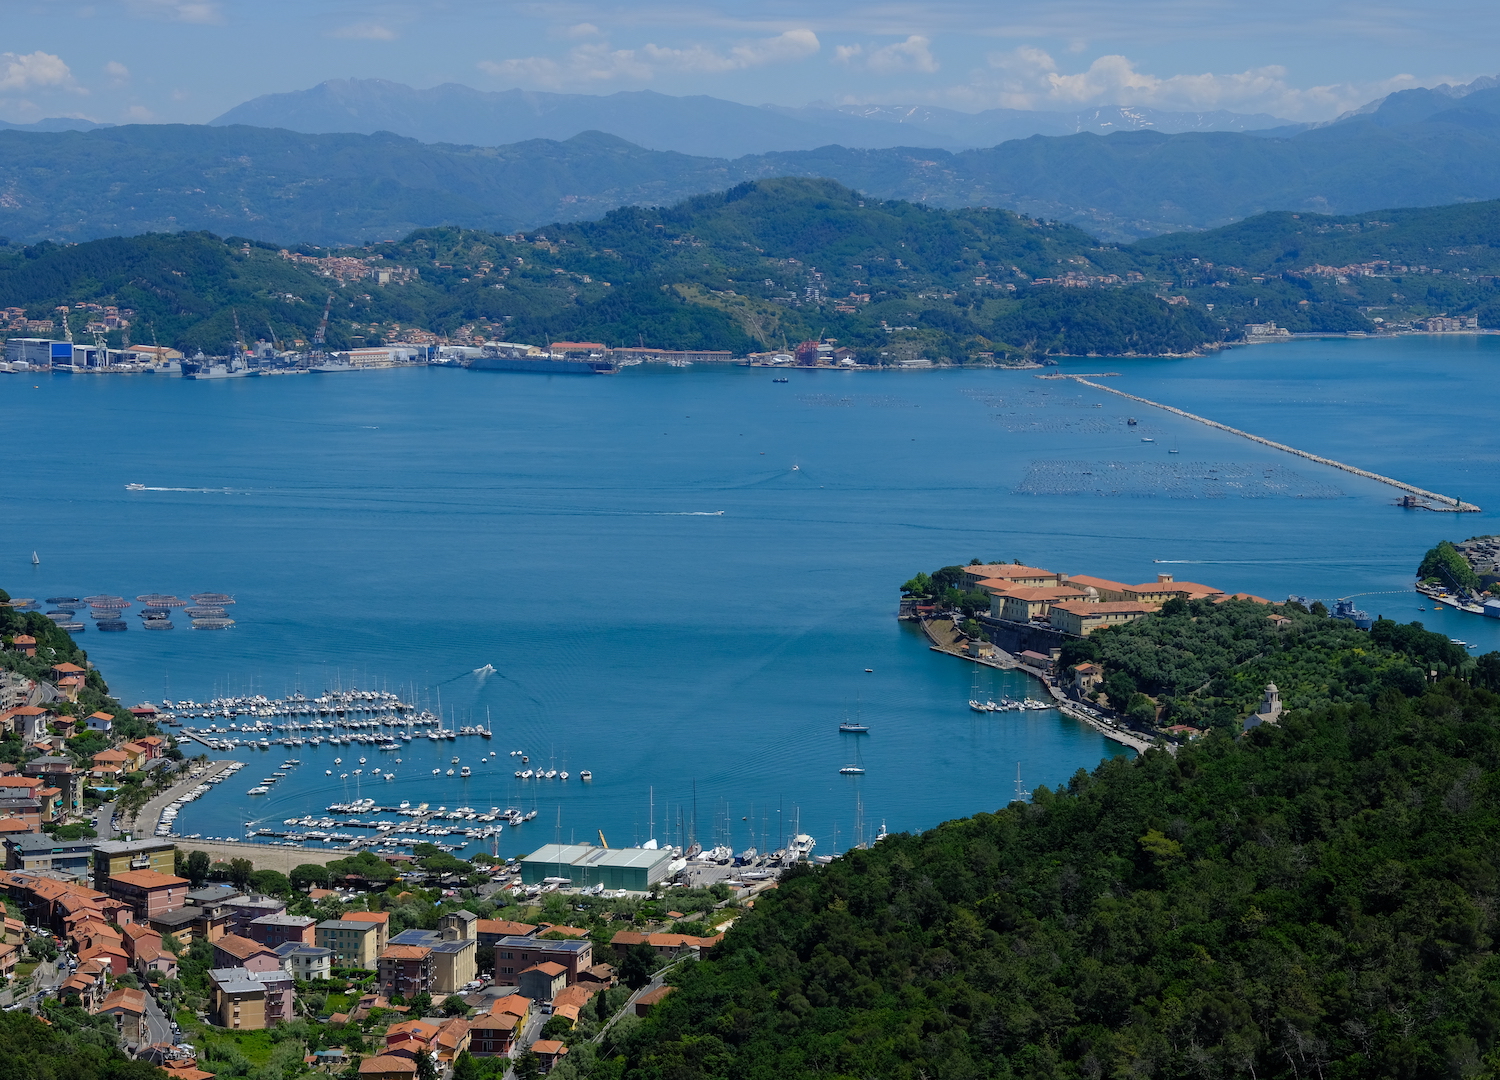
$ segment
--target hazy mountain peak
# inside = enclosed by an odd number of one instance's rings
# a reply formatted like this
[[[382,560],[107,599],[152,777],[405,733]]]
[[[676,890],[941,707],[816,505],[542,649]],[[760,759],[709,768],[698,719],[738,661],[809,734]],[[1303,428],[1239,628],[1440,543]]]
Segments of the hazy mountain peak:
[[[87,131],[116,126],[112,124],[94,122],[86,119],[73,117],[54,117],[23,124],[0,121],[0,129],[51,133],[67,131]]]
[[[1067,113],[998,109],[971,114],[929,105],[837,105],[820,101],[801,108],[766,105],[756,107],[702,95],[676,97],[649,90],[624,91],[606,95],[562,94],[523,90],[485,91],[451,83],[421,90],[383,79],[330,80],[306,90],[262,96],[232,109],[210,123],[282,128],[312,134],[387,130],[423,141],[493,146],[540,138],[564,141],[586,130],[605,131],[645,148],[727,158],[776,151],[810,150],[834,144],[862,150],[909,146],[960,151],[1032,136],[1148,129],[1166,132],[1259,130],[1286,124],[1276,117],[1226,112],[1176,113],[1142,107],[1105,107]]]

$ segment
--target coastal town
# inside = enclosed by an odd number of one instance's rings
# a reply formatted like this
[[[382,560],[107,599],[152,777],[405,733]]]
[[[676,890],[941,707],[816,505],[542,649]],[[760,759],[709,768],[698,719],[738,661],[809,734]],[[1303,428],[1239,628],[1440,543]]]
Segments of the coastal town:
[[[60,629],[12,612],[7,596],[0,618],[25,621],[26,634],[10,621],[0,653],[0,883],[0,1008],[36,1012],[72,1007],[109,1024],[128,1055],[159,1066],[176,1080],[209,1080],[233,1054],[273,1053],[270,1031],[296,1032],[297,1067],[359,1080],[418,1080],[437,1075],[475,1075],[472,1062],[493,1060],[532,1076],[549,1071],[619,1018],[644,1016],[672,990],[662,979],[680,960],[710,955],[735,917],[775,882],[771,871],[737,871],[707,858],[696,871],[670,846],[616,850],[584,844],[548,844],[523,857],[458,859],[430,844],[409,853],[304,849],[295,852],[256,843],[214,844],[146,834],[165,808],[233,775],[235,762],[190,757],[150,703],[126,709],[110,698],[99,674]]]

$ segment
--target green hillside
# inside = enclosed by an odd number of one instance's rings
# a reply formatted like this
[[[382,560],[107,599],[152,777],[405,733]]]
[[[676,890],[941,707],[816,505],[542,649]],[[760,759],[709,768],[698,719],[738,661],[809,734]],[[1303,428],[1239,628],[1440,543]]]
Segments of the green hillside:
[[[805,1077],[957,1078],[1240,1077],[1279,1078],[1482,1077],[1500,1069],[1500,962],[1495,955],[1500,817],[1500,654],[1437,684],[1424,683],[1417,665],[1446,638],[1382,623],[1385,637],[1304,634],[1293,652],[1322,678],[1334,676],[1316,704],[1242,737],[1213,732],[1172,755],[1156,749],[1135,760],[1117,758],[1007,807],[848,853],[828,866],[793,870],[740,917],[712,959],[684,966],[668,978],[680,987],[641,1024],[601,1048],[591,1077],[765,1080]],[[1236,636],[1211,619],[1198,634],[1218,677],[1231,677]],[[1341,679],[1337,672],[1387,663],[1414,671],[1417,681]],[[1213,605],[1195,603],[1177,634],[1186,645]]]
[[[1148,283],[1117,291],[1058,290],[1032,281],[1068,272],[1125,275],[1132,258],[1070,226],[1041,223],[998,210],[937,211],[905,203],[867,200],[829,181],[773,179],[658,209],[622,208],[596,222],[555,225],[534,233],[508,235],[454,228],[417,230],[403,240],[359,249],[297,248],[309,258],[346,257],[416,275],[383,286],[355,277],[344,284],[319,274],[320,266],[288,260],[274,245],[194,233],[0,249],[0,306],[23,306],[31,318],[50,318],[57,304],[106,303],[135,310],[132,339],[221,354],[233,339],[236,314],[247,337],[310,340],[330,290],[336,295],[328,339],[334,348],[387,341],[414,327],[446,336],[468,326],[489,337],[538,342],[551,338],[743,351],[785,347],[821,332],[857,349],[863,361],[879,363],[919,356],[960,360],[1053,352],[1186,352],[1221,340],[1223,330],[1201,310],[1160,300]]]
[[[465,328],[492,340],[581,340],[743,352],[788,347],[820,333],[854,349],[863,363],[892,363],[917,357],[964,362],[1061,354],[1184,354],[1240,337],[1244,323],[1273,321],[1294,331],[1374,331],[1373,317],[1394,323],[1439,313],[1479,315],[1483,326],[1500,325],[1491,226],[1500,222],[1500,203],[1389,211],[1354,219],[1273,213],[1214,231],[1167,236],[1126,246],[1102,243],[1076,227],[991,209],[938,210],[908,202],[870,199],[830,181],[786,178],[752,182],[662,208],[624,207],[592,220],[509,234],[453,227],[414,230],[401,240],[355,248],[296,247],[297,262],[271,243],[188,232],[105,239],[74,245],[0,246],[0,307],[22,307],[33,320],[51,318],[58,304],[104,303],[133,310],[131,340],[223,354],[233,341],[236,315],[247,340],[310,341],[330,291],[335,295],[328,338],[335,349],[400,339],[414,329],[448,337]],[[90,316],[75,308],[72,328],[81,334]],[[383,286],[367,275],[381,268],[396,276]],[[1384,260],[1365,276],[1355,264]],[[341,277],[325,277],[334,257]]]

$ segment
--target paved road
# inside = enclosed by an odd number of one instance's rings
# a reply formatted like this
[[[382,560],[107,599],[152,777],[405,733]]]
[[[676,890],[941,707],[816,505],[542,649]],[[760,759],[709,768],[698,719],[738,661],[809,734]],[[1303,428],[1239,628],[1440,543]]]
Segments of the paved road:
[[[104,840],[111,840],[115,838],[117,832],[109,826],[116,813],[116,804],[113,800],[101,805],[96,812],[95,823],[94,827],[100,838]]]
[[[145,1045],[160,1043],[172,1043],[170,1021],[157,1002],[154,996],[148,993],[145,998],[147,1035]]]

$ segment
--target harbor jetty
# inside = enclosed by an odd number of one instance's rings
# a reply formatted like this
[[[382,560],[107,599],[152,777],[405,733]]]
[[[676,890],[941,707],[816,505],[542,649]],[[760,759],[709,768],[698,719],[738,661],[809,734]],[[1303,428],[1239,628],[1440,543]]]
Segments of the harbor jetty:
[[[1394,487],[1421,498],[1433,501],[1440,505],[1421,506],[1408,500],[1402,500],[1405,506],[1460,513],[1481,512],[1480,507],[1453,497],[1426,490],[1398,480],[1249,433],[1172,406],[1131,394],[1091,380],[1083,375],[1054,375],[1037,377],[1069,378],[1081,384],[1150,406],[1296,456]]]

